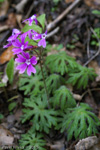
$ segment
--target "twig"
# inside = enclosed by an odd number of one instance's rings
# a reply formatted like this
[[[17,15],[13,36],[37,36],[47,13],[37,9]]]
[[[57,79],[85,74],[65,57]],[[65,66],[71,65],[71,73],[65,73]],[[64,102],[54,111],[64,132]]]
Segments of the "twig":
[[[90,37],[90,33],[88,28],[88,34],[87,47],[87,55],[89,59],[90,57],[90,53],[89,49]]]
[[[96,37],[98,41],[99,45],[98,51],[95,53],[96,54],[92,56],[83,66],[85,66],[91,62],[95,57],[99,55],[100,51],[100,41],[95,31],[91,28],[90,28],[92,32]]]
[[[9,26],[5,25],[1,27],[0,28],[0,32],[2,32],[9,29]]]
[[[23,12],[23,10],[26,4],[29,0],[21,0],[21,2],[16,5],[15,8],[17,11],[18,12]]]
[[[57,17],[58,18],[54,20],[54,21],[47,25],[47,30],[49,31],[56,26],[56,24],[64,18],[76,5],[77,7],[77,3],[78,5],[80,1],[83,1],[81,0],[75,0],[69,7],[65,9],[65,10],[62,14]]]
[[[33,8],[35,7],[34,2],[33,0],[33,3],[31,5],[29,10],[28,11],[26,16],[24,17],[27,18],[28,18]]]
[[[46,38],[49,38],[58,32],[60,28],[58,27],[54,29],[54,30],[47,34]]]

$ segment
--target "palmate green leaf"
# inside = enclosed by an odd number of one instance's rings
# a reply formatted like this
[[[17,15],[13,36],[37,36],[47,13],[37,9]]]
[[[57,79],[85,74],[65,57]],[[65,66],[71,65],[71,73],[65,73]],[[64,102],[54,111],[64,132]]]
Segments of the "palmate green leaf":
[[[82,87],[85,89],[87,87],[88,83],[89,80],[93,80],[97,75],[92,68],[82,67],[84,66],[78,65],[79,66],[75,69],[70,71],[68,75],[69,75],[69,77],[67,81],[67,83],[71,83],[73,85],[77,85],[77,87],[78,89]]]
[[[23,105],[27,108],[23,109],[24,114],[22,120],[23,124],[26,121],[31,119],[31,120],[33,124],[33,130],[40,131],[40,132],[43,131],[47,133],[49,133],[49,131],[52,126],[56,126],[57,121],[56,118],[57,112],[52,109],[49,110],[47,107],[48,105],[46,95],[42,95],[39,97],[34,97],[34,99],[27,99],[29,98],[25,99],[25,100],[23,104]]]
[[[12,84],[14,76],[14,59],[12,57],[11,59],[8,63],[7,66],[6,71],[10,84]]]
[[[41,24],[43,29],[44,29],[45,23],[45,14],[43,14],[38,17],[37,18],[38,22]]]
[[[72,68],[73,70],[75,68],[77,64],[74,59],[74,58],[71,57],[67,55],[65,51],[61,51],[63,52],[60,52],[56,54],[50,55],[46,57],[46,66],[47,64],[53,74],[55,72],[62,74],[60,75],[63,75],[68,72],[68,67]]]
[[[44,139],[42,134],[38,133],[35,132],[35,133],[31,130],[29,130],[28,133],[21,135],[21,139],[18,141],[20,142],[19,145],[21,148],[22,146],[24,150],[30,150],[28,149],[32,150],[30,149],[39,150],[46,150],[44,147],[46,143]]]
[[[53,103],[55,107],[57,106],[61,107],[61,109],[67,108],[71,108],[76,106],[76,104],[75,100],[72,95],[70,91],[65,87],[67,86],[61,86],[60,88],[55,91],[53,99]]]
[[[73,136],[76,138],[74,139],[79,138],[81,139],[89,136],[91,136],[92,134],[96,135],[94,134],[98,133],[97,127],[100,126],[100,122],[96,115],[92,112],[91,113],[92,109],[88,104],[81,103],[80,106],[70,109],[67,109],[66,113],[61,116],[63,117],[61,121],[62,121],[59,125],[61,129],[61,133],[62,132],[65,130],[67,130],[68,140],[72,139]]]
[[[60,85],[65,83],[65,79],[58,74],[54,74],[54,73],[50,75],[46,78],[46,85],[49,93],[54,93],[55,90],[60,87]]]
[[[40,92],[41,94],[41,89],[45,88],[44,87],[44,84],[42,79],[42,75],[39,67],[37,65],[36,68],[36,72],[37,70],[36,74],[33,75],[33,73],[31,76],[27,76],[27,74],[25,74],[20,78],[19,83],[19,89],[23,91],[24,91],[24,95],[31,95],[35,96],[39,94]]]

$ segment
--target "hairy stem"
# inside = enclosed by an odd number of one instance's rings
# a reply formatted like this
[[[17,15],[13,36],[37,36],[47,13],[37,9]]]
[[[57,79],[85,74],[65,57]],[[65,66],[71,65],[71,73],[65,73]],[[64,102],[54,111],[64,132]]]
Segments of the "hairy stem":
[[[40,64],[42,76],[43,78],[44,86],[47,98],[48,106],[48,108],[50,108],[49,99],[48,91],[47,88],[44,75],[42,62],[43,58],[42,60],[42,49],[40,49],[39,60],[40,58]]]

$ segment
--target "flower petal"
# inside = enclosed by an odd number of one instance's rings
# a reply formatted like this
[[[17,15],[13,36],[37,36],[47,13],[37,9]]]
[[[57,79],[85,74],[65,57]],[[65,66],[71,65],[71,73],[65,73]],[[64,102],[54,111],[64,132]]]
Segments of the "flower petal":
[[[13,43],[9,43],[5,45],[4,44],[3,48],[7,48],[11,46],[12,44]]]
[[[12,45],[16,47],[21,47],[21,44],[19,40],[17,38],[15,42],[12,42]]]
[[[14,55],[17,54],[21,53],[23,51],[21,49],[17,48],[13,48],[12,50],[14,53]]]
[[[35,75],[36,72],[36,69],[30,64],[27,69],[27,73],[30,77],[31,73],[32,71]]]
[[[22,55],[27,59],[31,58],[30,57],[29,53],[22,52]]]
[[[20,70],[19,74],[20,72],[20,74],[24,73],[27,67],[27,64],[25,63],[20,65],[19,65],[15,68],[18,70]]]
[[[23,33],[20,37],[22,45],[23,43],[24,45],[24,42],[26,37]]]
[[[18,58],[15,59],[15,61],[21,63],[26,61],[26,59],[20,54],[19,53]]]
[[[36,57],[34,55],[30,60],[31,64],[36,65],[37,63]]]
[[[39,48],[41,46],[43,46],[44,49],[46,47],[46,43],[45,39],[41,39],[38,43]]]
[[[33,21],[30,17],[29,22],[29,26],[31,26]]]

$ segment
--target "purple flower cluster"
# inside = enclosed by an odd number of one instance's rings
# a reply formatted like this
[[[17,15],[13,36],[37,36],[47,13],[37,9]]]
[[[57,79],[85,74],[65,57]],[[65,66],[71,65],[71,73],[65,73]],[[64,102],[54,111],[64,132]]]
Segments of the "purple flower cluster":
[[[32,66],[37,64],[37,61],[35,56],[31,57],[30,57],[29,53],[28,53],[24,51],[28,51],[34,47],[34,45],[29,45],[29,42],[25,40],[28,35],[29,39],[36,41],[38,40],[38,42],[37,46],[40,47],[42,46],[44,49],[46,46],[46,40],[47,30],[46,32],[41,34],[37,32],[32,29],[28,30],[27,32],[23,33],[17,29],[13,29],[12,34],[7,40],[8,42],[8,44],[3,46],[3,48],[6,48],[12,45],[15,47],[12,50],[14,55],[17,55],[17,59],[16,57],[15,61],[22,64],[18,65],[16,69],[19,70],[20,75],[21,74],[25,72],[26,69],[27,71],[27,73],[30,77],[31,73],[31,72],[35,74],[36,73],[36,69]],[[38,21],[36,17],[36,14],[35,14],[29,18],[24,20],[23,22],[29,21],[28,22],[30,27],[31,26],[34,21],[37,26],[38,22]]]

